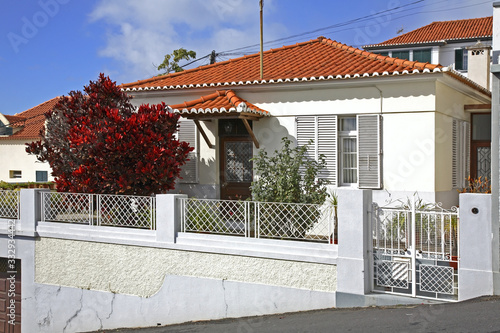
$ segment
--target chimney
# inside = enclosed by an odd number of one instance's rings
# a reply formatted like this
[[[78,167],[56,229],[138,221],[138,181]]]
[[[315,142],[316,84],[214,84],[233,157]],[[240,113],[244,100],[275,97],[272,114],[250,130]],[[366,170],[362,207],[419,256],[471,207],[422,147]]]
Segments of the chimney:
[[[484,44],[479,41],[474,45],[467,48],[468,52],[468,78],[472,80],[490,91],[490,53],[491,47]]]

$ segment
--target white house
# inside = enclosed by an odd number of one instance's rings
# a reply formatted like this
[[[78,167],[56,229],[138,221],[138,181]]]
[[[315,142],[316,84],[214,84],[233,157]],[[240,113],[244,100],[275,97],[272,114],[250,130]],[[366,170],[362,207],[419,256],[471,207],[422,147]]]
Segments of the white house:
[[[236,194],[246,196],[254,174],[249,158],[261,147],[271,153],[280,146],[281,137],[288,136],[300,145],[312,140],[311,155],[325,154],[328,165],[322,176],[329,179],[333,187],[362,188],[375,189],[375,200],[384,201],[390,194],[399,197],[413,194],[416,190],[425,200],[442,202],[446,205],[457,204],[457,189],[463,188],[471,164],[469,153],[471,129],[471,111],[490,108],[491,92],[452,69],[423,62],[403,60],[364,51],[321,37],[313,40],[264,52],[263,78],[259,74],[259,53],[210,65],[122,85],[123,89],[133,96],[135,104],[164,102],[183,115],[180,137],[184,139],[190,134],[189,142],[196,147],[196,156],[189,167],[189,174],[177,188],[180,192],[199,197],[214,198],[234,198]],[[472,127],[472,137],[483,132],[481,127]]]
[[[11,183],[40,182],[44,182],[53,181],[49,164],[37,161],[35,156],[26,154],[26,144],[35,141],[40,140],[40,130],[43,128],[45,120],[44,114],[54,107],[60,97],[56,97],[39,105],[12,116],[0,114],[0,154],[2,161],[0,169],[0,180]]]

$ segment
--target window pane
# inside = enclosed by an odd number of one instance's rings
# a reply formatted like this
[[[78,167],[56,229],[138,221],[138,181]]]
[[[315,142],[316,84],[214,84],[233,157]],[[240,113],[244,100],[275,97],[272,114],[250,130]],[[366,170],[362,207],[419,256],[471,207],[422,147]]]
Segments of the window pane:
[[[455,70],[467,70],[468,55],[466,49],[455,49]]]
[[[347,137],[342,139],[342,145],[343,149],[342,154],[342,183],[347,184],[357,183],[357,138]]]
[[[413,53],[413,61],[426,62],[431,63],[431,49],[424,49],[422,50],[414,50]]]
[[[491,141],[491,114],[472,114],[472,140]]]
[[[347,118],[341,118],[340,121],[340,131],[356,131],[357,128],[356,123],[356,118],[354,117],[349,117]]]
[[[9,173],[10,178],[22,178],[22,172],[19,170],[10,170]]]
[[[36,171],[36,182],[47,182],[48,180],[48,172],[46,171]]]
[[[393,58],[406,59],[408,60],[409,58],[409,51],[394,51],[393,50],[392,55]]]

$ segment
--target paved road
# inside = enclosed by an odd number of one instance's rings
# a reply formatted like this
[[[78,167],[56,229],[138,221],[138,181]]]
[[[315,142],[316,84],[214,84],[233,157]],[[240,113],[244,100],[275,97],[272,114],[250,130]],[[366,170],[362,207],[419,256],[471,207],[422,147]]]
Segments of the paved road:
[[[108,330],[100,332],[132,333],[151,333],[176,332],[181,333],[202,332],[206,333],[237,332],[247,333],[254,332],[366,332],[374,333],[409,332],[500,332],[500,297],[485,297],[477,299],[458,303],[450,303],[434,305],[422,305],[387,307],[380,307],[349,309],[334,309],[269,316],[192,323],[160,327],[140,329],[132,329]]]

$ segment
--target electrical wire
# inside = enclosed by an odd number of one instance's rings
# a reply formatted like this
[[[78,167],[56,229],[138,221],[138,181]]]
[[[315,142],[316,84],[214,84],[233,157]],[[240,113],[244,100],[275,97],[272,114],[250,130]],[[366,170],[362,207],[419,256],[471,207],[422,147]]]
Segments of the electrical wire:
[[[290,40],[295,41],[300,40],[299,38],[321,32],[328,32],[330,33],[346,31],[356,29],[351,27],[347,28],[341,28],[352,25],[366,22],[387,14],[396,15],[393,19],[395,20],[410,16],[415,15],[415,10],[425,8],[429,6],[428,4],[419,5],[427,0],[418,0],[410,3],[374,13],[325,27],[269,41],[263,43],[268,47],[273,46],[284,41]],[[220,58],[226,56],[251,54],[256,53],[255,48],[260,46],[260,44],[254,44],[219,52],[215,55]],[[446,10],[447,11],[472,7],[491,2],[489,1],[484,1],[474,4],[436,10],[418,11],[419,14],[438,12]],[[449,3],[449,0],[441,0],[432,2],[433,6],[437,4]],[[183,66],[184,67],[210,56],[210,54],[191,62]],[[358,47],[363,45],[354,45]],[[407,14],[410,10],[412,13]]]

